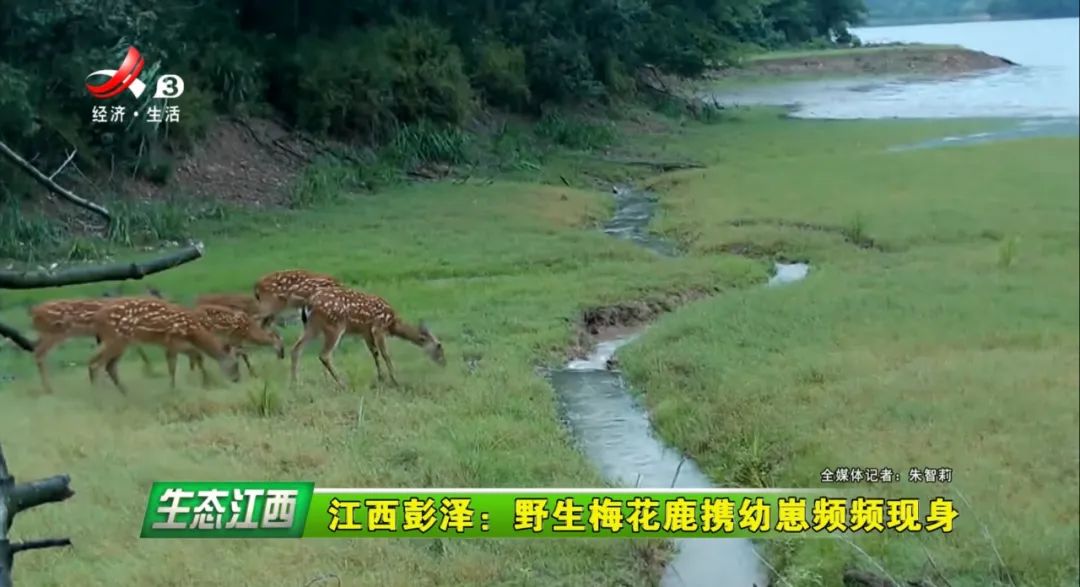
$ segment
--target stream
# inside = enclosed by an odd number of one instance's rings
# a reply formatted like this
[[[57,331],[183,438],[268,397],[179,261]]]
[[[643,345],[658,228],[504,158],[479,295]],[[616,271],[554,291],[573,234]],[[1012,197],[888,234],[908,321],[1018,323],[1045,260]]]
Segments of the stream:
[[[630,333],[600,341],[586,358],[571,361],[548,376],[559,397],[564,416],[582,451],[612,485],[623,487],[659,488],[668,487],[704,489],[717,488],[694,462],[661,441],[653,431],[648,415],[632,393],[620,373],[609,368],[607,363],[621,347],[636,340],[643,328]],[[661,584],[665,587],[767,587],[768,575],[751,541],[744,539],[683,539],[674,541],[678,553],[665,569]],[[658,199],[651,192],[615,187],[616,210],[603,231],[616,238],[628,240],[663,256],[675,256],[679,251],[673,243],[649,234],[647,227],[655,211]],[[809,265],[797,264],[778,264],[769,286],[797,281],[807,276]]]

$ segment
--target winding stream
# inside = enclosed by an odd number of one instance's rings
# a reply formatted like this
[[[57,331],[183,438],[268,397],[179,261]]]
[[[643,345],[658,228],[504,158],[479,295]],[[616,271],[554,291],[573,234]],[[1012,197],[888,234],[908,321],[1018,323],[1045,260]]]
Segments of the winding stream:
[[[559,396],[566,421],[574,433],[580,448],[611,484],[622,487],[716,488],[695,463],[665,444],[654,434],[647,413],[629,390],[628,384],[618,372],[609,369],[608,362],[622,346],[634,341],[641,334],[640,330],[599,342],[587,358],[570,361],[562,368],[547,375]],[[675,541],[677,554],[666,568],[661,584],[665,587],[767,587],[769,578],[752,543],[744,539],[685,539]],[[649,192],[617,187],[615,191],[616,211],[603,230],[611,236],[628,240],[664,256],[677,255],[675,244],[647,233],[647,227],[655,211],[657,197]],[[770,286],[804,279],[810,267],[804,264],[778,265]]]

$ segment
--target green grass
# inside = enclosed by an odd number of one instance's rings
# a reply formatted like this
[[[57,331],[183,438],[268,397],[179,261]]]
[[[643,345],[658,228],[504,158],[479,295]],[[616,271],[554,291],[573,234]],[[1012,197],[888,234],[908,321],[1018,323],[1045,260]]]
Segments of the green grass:
[[[1077,140],[1045,140],[954,149],[885,153],[889,146],[987,127],[987,121],[822,122],[781,120],[774,110],[755,110],[714,125],[653,121],[628,134],[634,156],[705,161],[710,167],[664,175],[647,182],[664,196],[656,227],[689,247],[684,258],[662,259],[598,232],[595,224],[609,214],[610,196],[602,191],[564,187],[560,177],[582,187],[642,172],[598,163],[586,153],[547,153],[541,166],[511,166],[513,181],[396,185],[376,194],[312,200],[312,208],[227,220],[243,229],[209,234],[205,258],[148,280],[181,302],[205,291],[248,291],[258,275],[289,266],[325,271],[386,297],[408,320],[426,319],[445,344],[449,365],[442,370],[405,342],[389,342],[402,388],[373,387],[374,366],[358,339],[345,339],[334,358],[351,389],[335,390],[308,346],[296,391],[285,386],[287,366],[265,350],[251,355],[261,377],[227,385],[211,361],[217,384],[206,390],[181,361],[181,390],[169,393],[162,360],[149,378],[131,355],[120,366],[132,394],[124,398],[106,381],[91,389],[83,366],[92,348],[88,340],[67,342],[50,359],[56,395],[42,395],[30,357],[5,347],[0,352],[0,372],[17,378],[0,389],[0,432],[9,464],[21,480],[69,472],[76,497],[19,516],[15,537],[71,536],[77,549],[20,554],[15,579],[25,585],[300,585],[330,572],[349,585],[642,585],[655,564],[628,541],[530,541],[178,542],[137,540],[147,489],[155,478],[309,480],[328,486],[592,486],[603,483],[559,424],[555,396],[533,367],[561,360],[581,308],[716,285],[729,291],[678,310],[624,351],[620,361],[644,396],[662,434],[693,456],[717,482],[812,485],[824,466],[951,466],[959,488],[986,522],[1017,585],[1058,585],[1076,571],[1077,483]],[[954,587],[994,584],[997,560],[963,505],[956,535],[926,542]],[[868,565],[845,542],[797,541],[766,551],[794,585],[834,585],[846,564]],[[725,246],[742,241],[814,262],[809,280],[780,290],[762,290],[767,263],[722,254]],[[918,577],[926,560],[918,539],[872,538],[857,542],[898,578]],[[25,304],[46,298],[99,294],[103,285],[4,294],[0,320],[26,328]],[[728,226],[736,218],[815,222],[835,231],[805,231],[769,225]],[[857,233],[881,243],[885,251],[861,250],[843,239]],[[518,158],[532,161],[527,142],[521,141]]]
[[[608,215],[608,194],[532,184],[497,182],[493,186],[429,184],[352,198],[334,207],[278,215],[277,224],[231,238],[208,238],[205,258],[151,279],[153,284],[182,302],[203,291],[248,291],[259,274],[295,265],[326,271],[387,297],[408,320],[425,319],[446,344],[449,366],[441,370],[413,347],[395,340],[389,343],[403,388],[371,388],[375,369],[363,343],[347,338],[336,355],[337,366],[353,382],[350,391],[337,391],[324,374],[312,344],[301,365],[301,387],[293,393],[285,385],[287,369],[265,350],[251,357],[264,379],[226,385],[213,361],[207,365],[219,383],[206,391],[181,360],[181,391],[169,393],[161,359],[157,377],[143,378],[137,358],[128,355],[119,368],[133,393],[123,398],[105,379],[97,389],[88,386],[84,366],[92,341],[70,341],[49,358],[57,394],[42,396],[30,357],[7,349],[0,353],[0,371],[18,377],[1,391],[0,428],[9,463],[21,480],[69,472],[77,497],[21,516],[14,529],[18,537],[67,535],[78,545],[76,550],[35,552],[18,560],[15,579],[26,585],[304,584],[310,578],[333,571],[348,585],[643,584],[640,554],[630,542],[460,542],[441,544],[427,541],[303,542],[161,542],[137,540],[149,483],[156,479],[310,479],[337,486],[593,486],[602,482],[559,427],[552,390],[533,371],[536,361],[558,359],[574,337],[572,324],[583,306],[719,283],[737,284],[765,277],[764,267],[741,259],[661,261],[649,253],[590,229],[593,220]],[[45,297],[95,295],[107,285],[5,293],[3,319],[25,328],[28,316],[20,304]],[[479,360],[475,374],[467,371],[465,357]]]
[[[900,581],[922,577],[928,567],[925,545],[954,587],[1008,584],[1002,568],[1020,585],[1075,585],[1077,569],[1078,315],[1077,140],[1047,139],[948,149],[885,153],[880,141],[904,142],[919,124],[782,122],[749,126],[741,133],[703,131],[700,139],[682,145],[719,163],[708,169],[674,174],[653,183],[664,195],[664,213],[656,226],[706,258],[733,242],[762,243],[789,256],[811,259],[813,268],[807,282],[776,290],[745,290],[700,302],[664,320],[622,353],[621,364],[645,398],[661,434],[699,460],[711,477],[722,484],[817,485],[821,469],[840,466],[951,467],[955,472],[952,486],[901,485],[889,494],[964,496],[957,534],[936,539],[867,537],[857,543]],[[793,585],[833,584],[847,564],[876,569],[845,542],[810,541],[771,550]],[[723,220],[737,218],[801,221],[836,227],[836,233],[770,226],[730,227]],[[843,240],[855,230],[880,242],[886,252],[860,250]],[[980,524],[984,523],[1002,559],[997,557]]]

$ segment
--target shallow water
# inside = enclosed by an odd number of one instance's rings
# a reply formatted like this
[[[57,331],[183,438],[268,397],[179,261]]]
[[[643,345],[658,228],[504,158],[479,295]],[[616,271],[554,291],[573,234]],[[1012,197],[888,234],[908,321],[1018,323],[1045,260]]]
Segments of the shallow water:
[[[670,487],[703,489],[716,487],[694,462],[663,443],[654,433],[647,413],[631,393],[626,382],[618,372],[609,369],[608,362],[620,348],[636,339],[640,331],[600,342],[588,357],[571,361],[563,368],[547,375],[558,393],[566,422],[573,431],[581,450],[595,465],[609,483],[623,487]],[[768,587],[768,576],[751,542],[743,539],[686,539],[674,541],[678,552],[666,569],[661,584],[665,587]],[[615,187],[616,212],[603,230],[613,237],[626,239],[664,255],[677,254],[676,246],[648,233],[646,229],[658,203],[654,194],[622,187]],[[809,265],[796,263],[778,264],[770,285],[793,282],[806,277]]]
[[[714,97],[720,104],[737,105],[759,104],[791,107],[792,117],[822,119],[940,118],[1017,118],[1030,119],[1016,126],[965,137],[947,137],[920,146],[931,147],[1040,136],[1077,136],[1080,132],[1080,19],[1065,19],[983,22],[854,29],[854,33],[867,43],[912,42],[959,45],[1009,59],[1019,66],[961,75],[928,75],[915,78],[890,76],[787,82],[753,86],[717,93]]]
[[[553,385],[559,391],[565,415],[583,451],[597,466],[608,481],[621,487],[647,487],[709,488],[714,486],[690,459],[683,462],[683,456],[655,437],[648,416],[628,390],[622,377],[616,372],[607,370],[607,362],[620,347],[633,341],[638,333],[601,343],[588,358],[574,361],[550,376]],[[750,542],[739,539],[688,539],[675,541],[679,553],[665,570],[662,586],[701,586],[763,587],[769,583]]]
[[[643,190],[638,190],[623,186],[614,186],[616,208],[614,214],[604,226],[604,232],[614,237],[629,240],[660,255],[672,256],[678,253],[678,249],[671,241],[649,234],[647,227],[658,205],[658,200],[654,193]]]

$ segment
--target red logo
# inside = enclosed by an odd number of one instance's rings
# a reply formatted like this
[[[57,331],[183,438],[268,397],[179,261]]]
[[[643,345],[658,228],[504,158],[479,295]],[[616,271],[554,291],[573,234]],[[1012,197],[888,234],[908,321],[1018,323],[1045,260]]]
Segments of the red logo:
[[[142,71],[145,62],[138,50],[133,46],[128,49],[126,56],[118,70],[101,70],[93,72],[86,77],[86,86],[91,95],[98,99],[106,99],[114,97],[128,89],[137,98],[144,92],[146,87],[144,83],[137,78]],[[93,85],[88,81],[95,76],[109,76],[109,80],[97,85]]]

